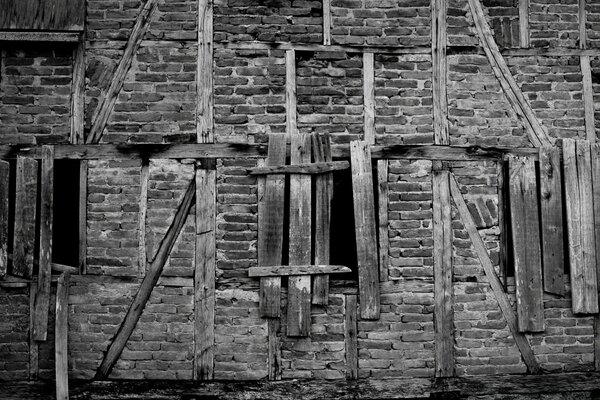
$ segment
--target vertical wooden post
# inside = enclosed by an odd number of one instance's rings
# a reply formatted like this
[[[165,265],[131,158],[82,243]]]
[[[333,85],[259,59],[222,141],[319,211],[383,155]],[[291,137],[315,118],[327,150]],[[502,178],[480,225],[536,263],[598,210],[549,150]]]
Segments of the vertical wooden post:
[[[296,75],[296,69],[295,50],[289,48],[286,52],[286,133],[290,135],[297,133],[297,118]]]
[[[213,118],[213,0],[198,0],[198,50],[197,73],[197,143],[214,143]]]
[[[363,100],[364,122],[364,140],[369,144],[375,144],[375,101],[374,78],[374,53],[363,53],[363,94],[364,98]]]
[[[79,198],[78,221],[79,241],[78,256],[80,274],[87,274],[87,264],[86,260],[87,252],[87,184],[88,162],[87,160],[81,160],[79,167]]]
[[[433,104],[434,136],[434,143],[441,145],[449,145],[447,93],[447,35],[446,10],[447,4],[446,0],[432,0],[431,4],[432,38],[433,88],[432,86]]]
[[[68,296],[70,277],[69,273],[62,273],[58,279],[56,298],[55,327],[55,368],[56,400],[69,400],[68,371]]]
[[[592,75],[590,61],[590,56],[584,55],[580,55],[580,64],[583,81],[583,96],[585,115],[585,125],[586,139],[592,142],[596,141],[594,105],[594,96],[592,84]]]
[[[13,274],[19,276],[29,279],[32,277],[33,269],[35,240],[36,234],[35,230],[36,220],[37,178],[38,169],[36,160],[19,156],[17,159],[16,182],[15,209],[15,220],[13,250]]]
[[[530,40],[529,17],[529,0],[519,0],[519,28],[520,48],[530,48]]]
[[[8,258],[8,229],[9,207],[9,174],[10,166],[8,162],[0,160],[0,280],[7,274]]]
[[[268,324],[268,378],[271,380],[282,380],[282,364],[281,341],[280,337],[281,331],[279,318],[268,318],[267,322]]]
[[[84,133],[84,128],[85,118],[84,114],[85,104],[85,35],[81,34],[77,47],[73,50],[73,77],[71,87],[71,121],[70,142],[73,144],[81,144],[85,142]]]
[[[142,161],[140,173],[140,204],[139,211],[138,258],[138,276],[143,277],[146,271],[147,267],[146,236],[146,222],[148,199],[149,168],[149,160],[145,158]]]
[[[587,20],[586,9],[586,0],[579,0],[578,4],[579,28],[579,49],[583,49],[587,48],[587,35],[586,24]]]
[[[499,276],[504,286],[506,286],[508,251],[508,233],[509,229],[508,224],[508,218],[506,218],[507,209],[505,205],[506,203],[505,176],[504,160],[499,159],[496,165],[498,184],[497,192],[498,198],[498,225],[500,229],[500,244],[501,242],[499,253]]]
[[[214,160],[201,161],[201,169],[196,170],[196,247],[195,270],[195,323],[194,340],[195,346],[194,379],[205,380],[213,380],[214,368],[214,328],[215,306],[215,276],[216,254],[216,165]]]
[[[33,335],[35,316],[35,299],[37,291],[37,284],[35,281],[31,281],[29,288],[29,294],[30,298],[29,305],[29,369],[29,380],[34,381],[38,379],[39,375],[39,342],[35,341]]]
[[[347,378],[354,380],[358,379],[358,360],[357,337],[358,330],[357,323],[357,295],[345,295],[345,323],[344,325],[345,329],[344,333],[345,341],[345,355],[347,371]]]
[[[379,258],[379,281],[383,282],[388,280],[389,247],[388,226],[388,197],[389,193],[388,186],[388,160],[378,160],[377,164],[378,180],[378,210],[379,224],[378,228],[379,234],[378,240]]]
[[[52,249],[53,205],[54,173],[54,148],[51,146],[42,146],[41,175],[40,218],[40,225],[38,283],[35,301],[35,309],[33,334],[34,340],[45,341],[47,336],[51,275]]]
[[[323,45],[331,45],[331,29],[332,23],[331,4],[331,0],[323,0],[322,10],[323,16]]]
[[[595,243],[596,254],[599,258],[600,246],[600,166],[600,144],[592,144],[591,147],[592,172],[593,186],[594,208]],[[596,371],[600,371],[600,315],[596,314],[594,317],[594,365]],[[598,286],[600,289],[600,265],[597,265],[596,273],[598,281]]]

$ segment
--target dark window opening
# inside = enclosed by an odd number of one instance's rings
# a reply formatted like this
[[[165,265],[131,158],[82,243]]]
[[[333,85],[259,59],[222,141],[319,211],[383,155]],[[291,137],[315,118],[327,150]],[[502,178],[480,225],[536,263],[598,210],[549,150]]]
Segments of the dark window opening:
[[[78,267],[79,259],[79,162],[75,160],[56,160],[54,168],[54,200],[53,233],[53,262],[71,266]]]

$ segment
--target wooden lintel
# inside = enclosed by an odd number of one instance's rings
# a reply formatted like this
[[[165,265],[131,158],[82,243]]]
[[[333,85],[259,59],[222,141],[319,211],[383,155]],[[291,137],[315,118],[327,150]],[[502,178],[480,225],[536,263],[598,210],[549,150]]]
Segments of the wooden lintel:
[[[18,31],[0,31],[0,42],[5,41],[32,42],[51,42],[74,43],[78,43],[81,35],[79,32],[40,32]]]
[[[249,268],[248,273],[248,277],[282,276],[301,275],[316,275],[338,273],[348,273],[352,272],[350,268],[339,265],[286,265],[284,266],[252,267]]]
[[[340,170],[348,169],[350,165],[348,161],[331,161],[325,162],[306,163],[291,165],[270,166],[250,168],[246,170],[251,175],[286,174],[322,174]]]

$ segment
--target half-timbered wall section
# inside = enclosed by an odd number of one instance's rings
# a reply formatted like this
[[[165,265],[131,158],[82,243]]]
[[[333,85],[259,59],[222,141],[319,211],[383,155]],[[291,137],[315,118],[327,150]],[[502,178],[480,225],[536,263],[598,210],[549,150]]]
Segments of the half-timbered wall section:
[[[600,323],[598,297],[600,254],[600,146],[595,138],[600,119],[600,7],[592,1],[498,0],[139,0],[33,1],[0,2],[0,381],[56,379],[57,398],[67,398],[69,379],[152,379],[211,381],[314,379],[337,381],[321,398],[333,398],[346,380],[359,380],[352,394],[369,397],[365,384],[406,397],[433,396],[439,391],[488,394],[472,377],[489,383],[502,374],[506,386],[544,392],[548,381],[535,388],[523,375],[575,373],[575,381],[600,380]],[[562,391],[590,390],[589,386],[555,386]]]

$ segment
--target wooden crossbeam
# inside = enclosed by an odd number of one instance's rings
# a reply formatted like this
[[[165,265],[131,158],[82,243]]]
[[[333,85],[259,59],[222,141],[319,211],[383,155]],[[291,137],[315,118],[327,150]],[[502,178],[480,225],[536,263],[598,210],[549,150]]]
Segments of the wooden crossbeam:
[[[8,222],[9,214],[9,176],[10,166],[8,162],[0,160],[0,279],[4,278],[8,270],[8,230],[9,226]]]
[[[485,244],[478,231],[469,210],[463,197],[455,177],[450,175],[450,190],[452,198],[458,209],[463,224],[470,238],[474,249],[478,257],[490,284],[490,286],[494,294],[512,335],[520,352],[524,362],[530,373],[539,374],[541,369],[536,359],[526,336],[518,330],[517,318],[513,310],[507,295],[496,273]]]
[[[348,161],[322,161],[324,162],[305,163],[290,165],[269,166],[249,168],[247,170],[250,175],[286,174],[323,174],[335,171],[349,169],[350,165]]]
[[[55,321],[55,370],[56,400],[69,400],[68,370],[68,296],[70,277],[69,273],[62,273],[58,279],[56,298]]]
[[[350,268],[339,265],[287,265],[285,266],[253,267],[248,268],[248,277],[282,276],[303,275],[317,275],[337,273],[348,273],[352,272]]]
[[[101,380],[107,378],[123,350],[140,317],[147,302],[160,276],[175,243],[185,224],[186,219],[194,203],[196,188],[196,184],[193,178],[172,221],[157,251],[153,261],[149,264],[147,272],[126,314],[95,375],[95,379]]]
[[[36,161],[32,159],[23,157],[17,157],[16,183],[15,206],[15,219],[13,249],[13,257],[12,271],[14,275],[30,279],[33,273],[35,241],[36,234],[35,230],[36,220],[37,180],[38,165]]]

